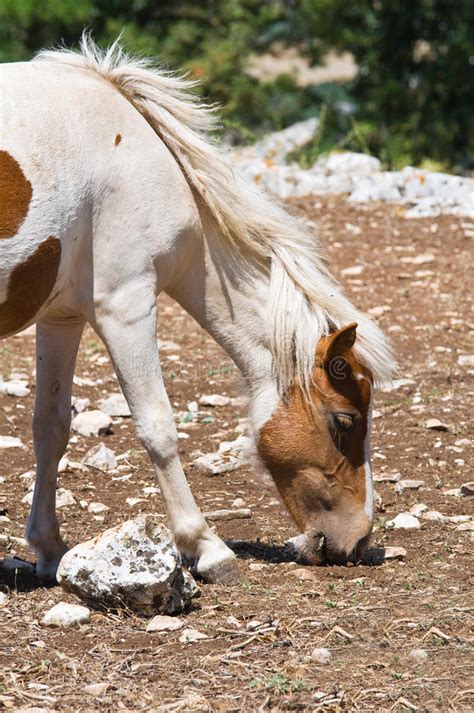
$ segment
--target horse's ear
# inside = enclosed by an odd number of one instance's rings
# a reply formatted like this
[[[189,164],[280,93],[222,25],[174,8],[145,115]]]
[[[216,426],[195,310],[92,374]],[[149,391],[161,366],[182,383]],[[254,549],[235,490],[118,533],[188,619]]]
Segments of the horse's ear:
[[[358,325],[354,322],[341,328],[327,337],[325,347],[324,360],[325,364],[331,363],[329,362],[336,357],[343,356],[353,347],[357,337],[356,330]]]

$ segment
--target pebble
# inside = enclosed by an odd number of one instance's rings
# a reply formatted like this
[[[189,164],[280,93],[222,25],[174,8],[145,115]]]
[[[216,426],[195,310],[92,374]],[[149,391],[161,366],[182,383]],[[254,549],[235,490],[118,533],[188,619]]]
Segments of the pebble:
[[[81,605],[72,604],[65,602],[60,602],[47,611],[40,622],[46,626],[66,628],[75,624],[89,623],[91,615],[89,608]]]
[[[425,481],[420,480],[402,479],[395,484],[395,491],[399,493],[403,492],[405,490],[417,490],[425,486]]]
[[[426,650],[422,649],[412,649],[409,653],[409,658],[415,662],[416,664],[420,664],[424,662],[428,659],[428,654]]]
[[[441,524],[445,524],[449,523],[449,517],[448,517],[437,511],[427,511],[423,514],[423,518],[429,521],[436,522]]]
[[[310,658],[315,662],[322,665],[328,664],[331,658],[331,652],[326,648],[315,648],[311,653]]]
[[[405,548],[401,547],[391,546],[386,546],[384,549],[384,560],[403,560],[406,556],[407,552]]]
[[[110,685],[106,682],[100,682],[96,683],[89,684],[84,686],[82,690],[86,693],[93,696],[99,696],[105,694]]]
[[[147,633],[148,632],[174,631],[182,628],[184,624],[182,620],[177,617],[173,617],[165,615],[155,615],[149,622],[146,628]]]
[[[461,485],[460,492],[464,497],[473,497],[474,495],[474,481],[470,481],[472,482],[468,482]]]
[[[428,506],[426,504],[422,503],[417,503],[410,508],[409,513],[415,516],[416,517],[420,517],[424,512],[428,510]]]
[[[117,468],[117,459],[114,451],[108,448],[103,442],[89,449],[82,461],[83,464],[87,466],[101,471],[108,472]]]
[[[421,525],[419,521],[415,516],[408,512],[404,512],[397,515],[394,519],[389,521],[385,524],[389,527],[396,529],[420,529]]]
[[[436,418],[432,418],[425,421],[424,425],[426,429],[445,432],[449,430],[449,426]]]
[[[303,567],[304,568],[299,568],[291,570],[288,574],[290,576],[298,579],[302,581],[319,582],[320,580],[316,573],[309,568]]]
[[[91,502],[88,506],[87,508],[89,513],[95,514],[99,514],[105,512],[109,510],[109,507],[102,503],[98,502]]]
[[[0,393],[10,396],[17,397],[25,397],[30,394],[30,390],[28,387],[28,382],[23,380],[16,380],[4,381],[0,380]]]
[[[111,417],[119,417],[126,418],[131,417],[130,409],[126,400],[122,393],[114,393],[99,401],[100,410]]]
[[[238,497],[234,499],[231,504],[233,508],[240,508],[245,506],[245,502],[243,498],[239,497]]]
[[[110,432],[112,424],[112,420],[110,416],[99,410],[92,410],[80,413],[72,419],[71,426],[72,430],[85,437],[105,435]]]
[[[0,449],[19,448],[23,448],[25,447],[20,438],[8,436],[0,436]]]
[[[6,607],[8,603],[8,596],[4,592],[0,592],[0,608]]]
[[[468,522],[464,522],[458,525],[455,529],[458,531],[464,531],[473,532],[474,530],[474,521],[470,521]]]
[[[474,367],[474,355],[460,355],[459,357],[458,355],[457,363],[461,366]]]
[[[90,404],[90,399],[84,398],[73,397],[71,403],[73,409],[76,414],[82,413],[84,411],[89,408]]]
[[[385,483],[394,483],[399,482],[401,475],[398,471],[394,473],[382,473],[374,476],[373,478],[374,482]]]
[[[209,637],[207,635],[191,627],[184,629],[178,640],[182,643],[191,643],[196,642],[200,640],[206,639]]]
[[[71,506],[76,504],[76,500],[73,494],[70,490],[59,488],[56,492],[56,508],[59,509]]]
[[[231,398],[223,395],[215,394],[209,395],[202,395],[199,400],[199,404],[204,406],[219,407],[223,407],[229,405]]]

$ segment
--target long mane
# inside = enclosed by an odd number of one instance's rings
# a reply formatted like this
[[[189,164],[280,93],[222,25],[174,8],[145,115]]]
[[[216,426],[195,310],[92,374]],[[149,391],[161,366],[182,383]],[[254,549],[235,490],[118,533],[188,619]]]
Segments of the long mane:
[[[223,239],[253,256],[270,273],[268,337],[280,390],[284,392],[296,378],[307,387],[311,380],[317,343],[321,337],[352,321],[359,324],[355,350],[359,358],[371,371],[377,385],[391,379],[395,363],[387,341],[379,327],[351,303],[328,271],[321,256],[316,238],[305,228],[300,220],[292,216],[274,200],[266,196],[253,184],[241,177],[224,151],[217,146],[210,136],[216,125],[216,110],[203,102],[192,92],[195,83],[155,66],[150,60],[132,57],[125,53],[117,41],[103,52],[85,32],[78,52],[63,48],[39,53],[36,60],[65,64],[90,70],[110,83],[143,115],[177,160],[187,180],[215,220]]]

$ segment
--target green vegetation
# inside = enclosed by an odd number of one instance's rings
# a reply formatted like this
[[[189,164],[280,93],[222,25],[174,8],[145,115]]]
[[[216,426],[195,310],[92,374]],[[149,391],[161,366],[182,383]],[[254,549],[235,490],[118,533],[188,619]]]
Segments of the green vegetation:
[[[222,105],[224,130],[236,141],[244,141],[256,133],[279,128],[317,113],[321,118],[321,127],[312,144],[296,158],[310,165],[320,153],[336,148],[368,152],[381,158],[386,167],[399,167],[409,163],[434,168],[450,167],[465,172],[474,167],[474,4],[469,0],[414,0],[410,4],[388,0],[363,0],[349,3],[343,0],[203,0],[198,3],[185,0],[44,0],[0,0],[0,61],[28,59],[38,48],[59,43],[76,44],[83,27],[89,27],[98,41],[107,44],[123,31],[123,42],[129,50],[159,57],[170,68],[185,69],[202,82],[202,94]],[[358,74],[353,81],[300,87],[293,76],[283,74],[269,81],[258,81],[246,72],[250,54],[279,51],[284,47],[296,48],[314,64],[321,63],[328,51],[351,52],[358,66]]]

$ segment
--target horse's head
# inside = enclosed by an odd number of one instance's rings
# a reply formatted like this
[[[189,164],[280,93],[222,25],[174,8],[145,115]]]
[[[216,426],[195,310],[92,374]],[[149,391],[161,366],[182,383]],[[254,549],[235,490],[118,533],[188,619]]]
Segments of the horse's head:
[[[307,559],[316,563],[344,563],[358,560],[366,550],[372,529],[373,509],[373,497],[369,447],[372,380],[370,371],[359,362],[352,348],[356,339],[356,324],[351,324],[320,340],[317,349],[315,366],[309,400],[300,386],[293,386],[267,423],[261,429],[258,442],[258,450],[270,472],[289,511],[302,533],[295,541],[299,551]]]

